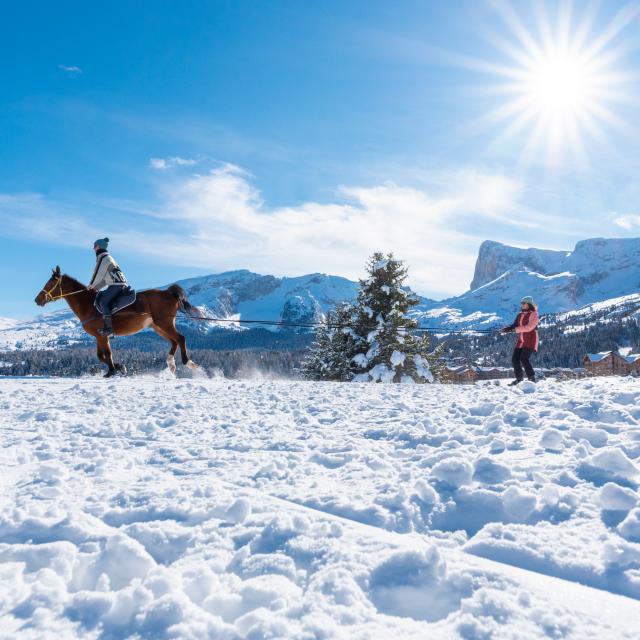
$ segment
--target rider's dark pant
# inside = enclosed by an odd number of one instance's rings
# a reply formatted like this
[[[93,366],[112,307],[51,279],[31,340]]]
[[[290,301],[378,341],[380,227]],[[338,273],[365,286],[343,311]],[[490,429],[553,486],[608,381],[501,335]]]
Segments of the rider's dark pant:
[[[536,351],[531,348],[515,348],[513,353],[512,362],[516,379],[522,382],[523,378],[523,368],[529,380],[535,380],[535,373],[530,361],[530,357]]]
[[[104,315],[111,315],[113,306],[116,300],[123,291],[124,287],[118,284],[119,285],[110,285],[105,289],[97,294],[96,300],[98,308],[104,311]]]

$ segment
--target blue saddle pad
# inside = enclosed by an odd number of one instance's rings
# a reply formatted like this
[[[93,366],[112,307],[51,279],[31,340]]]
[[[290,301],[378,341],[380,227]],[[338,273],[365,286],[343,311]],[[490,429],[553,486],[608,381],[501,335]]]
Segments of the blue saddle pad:
[[[123,290],[117,298],[112,306],[112,315],[136,302],[136,291],[130,287],[123,287]],[[100,307],[100,298],[98,295],[94,304],[100,314],[104,314],[105,310]]]

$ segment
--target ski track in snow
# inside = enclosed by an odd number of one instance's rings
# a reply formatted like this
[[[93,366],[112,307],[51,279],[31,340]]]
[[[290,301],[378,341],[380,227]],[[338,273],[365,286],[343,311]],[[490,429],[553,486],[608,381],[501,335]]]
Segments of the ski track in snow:
[[[432,386],[167,379],[161,376],[123,379],[4,379],[0,381],[0,638],[491,638],[639,638],[640,629],[640,381],[618,378],[520,385]]]

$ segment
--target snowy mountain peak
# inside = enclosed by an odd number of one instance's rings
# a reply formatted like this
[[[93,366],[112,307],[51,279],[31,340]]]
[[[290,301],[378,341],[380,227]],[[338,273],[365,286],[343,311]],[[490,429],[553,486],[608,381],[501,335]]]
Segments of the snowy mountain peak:
[[[567,251],[559,251],[530,248],[524,249],[503,244],[495,241],[487,240],[481,244],[475,267],[473,279],[469,289],[474,290],[494,280],[509,270],[520,269],[533,271],[545,274],[561,271],[560,265],[567,255]]]
[[[245,270],[240,270],[185,280],[178,283],[184,288],[192,304],[196,305],[215,317],[236,317],[240,319],[254,319],[305,323],[319,320],[325,312],[340,302],[353,297],[357,289],[357,284],[345,278],[318,273],[309,274],[297,277],[284,277],[280,278],[270,275],[261,275]]]
[[[416,314],[422,322],[437,321],[440,326],[461,327],[484,327],[504,321],[511,321],[518,310],[520,298],[525,295],[533,296],[543,314],[570,311],[595,303],[640,292],[640,238],[618,239],[593,238],[578,242],[573,251],[562,251],[514,247],[492,241],[486,241],[481,244],[470,291],[462,295],[439,302],[425,300]]]
[[[529,248],[525,249],[507,245],[493,241],[486,241],[481,244],[470,289],[472,291],[494,280],[509,270],[526,270],[545,275],[557,275],[564,272],[576,274],[584,280],[587,285],[606,278],[613,273],[640,265],[640,238],[592,238],[578,242],[572,251],[563,251]],[[636,280],[634,286],[640,285],[640,281]]]
[[[18,321],[12,318],[0,317],[0,330],[8,329],[18,324]]]

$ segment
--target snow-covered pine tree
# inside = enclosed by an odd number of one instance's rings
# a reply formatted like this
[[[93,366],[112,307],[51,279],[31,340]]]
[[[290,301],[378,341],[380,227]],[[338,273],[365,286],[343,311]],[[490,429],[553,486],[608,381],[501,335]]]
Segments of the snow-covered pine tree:
[[[411,380],[415,382],[433,382],[437,371],[437,355],[430,352],[430,343],[427,333],[417,334],[412,331],[418,324],[406,315],[420,300],[403,286],[408,272],[406,265],[391,254],[385,255],[378,252],[372,255],[366,266],[368,278],[361,280],[355,308],[356,322],[355,331],[357,338],[355,342],[358,352],[353,358],[355,373],[353,379],[363,381],[401,382]]]
[[[336,306],[335,311],[330,311],[316,333],[314,342],[309,348],[305,359],[302,364],[302,374],[307,379],[314,380],[347,381],[352,380],[354,373],[354,368],[353,358],[357,352],[356,345],[358,339],[353,329],[355,314],[355,308],[346,301]]]

